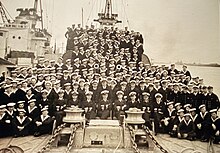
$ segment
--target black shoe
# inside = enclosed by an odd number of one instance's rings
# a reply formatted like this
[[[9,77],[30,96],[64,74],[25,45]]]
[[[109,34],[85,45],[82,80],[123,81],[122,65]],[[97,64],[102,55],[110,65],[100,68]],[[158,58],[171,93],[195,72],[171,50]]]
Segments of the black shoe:
[[[16,138],[19,136],[17,135],[12,136],[15,138]]]
[[[36,137],[39,137],[41,135],[39,134],[41,133],[38,132],[34,133],[35,138]]]
[[[208,142],[208,139],[201,139],[202,142]]]

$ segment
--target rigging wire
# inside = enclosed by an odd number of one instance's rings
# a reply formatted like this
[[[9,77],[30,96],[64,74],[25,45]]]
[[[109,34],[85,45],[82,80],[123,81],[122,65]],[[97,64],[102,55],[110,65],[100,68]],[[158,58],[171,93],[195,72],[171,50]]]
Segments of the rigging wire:
[[[90,11],[89,15],[86,22],[86,25],[88,25],[88,22],[92,13],[94,5],[94,1],[92,0],[92,7]],[[89,6],[91,4],[89,1]]]
[[[123,11],[125,15],[126,21],[128,25],[129,30],[130,29],[130,25],[127,15],[124,3],[124,0],[122,0],[123,10],[125,11]],[[128,4],[127,5],[128,7]]]
[[[1,3],[3,8],[6,12],[8,16],[13,20],[11,21],[15,20],[13,18],[8,11],[5,6]]]

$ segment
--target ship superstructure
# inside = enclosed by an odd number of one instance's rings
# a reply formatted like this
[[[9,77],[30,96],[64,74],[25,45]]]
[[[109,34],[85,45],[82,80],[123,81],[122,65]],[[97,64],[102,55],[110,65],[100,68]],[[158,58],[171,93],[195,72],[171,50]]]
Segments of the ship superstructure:
[[[7,19],[5,8],[1,2],[0,3],[1,5],[0,10],[1,8],[2,20],[3,22],[0,27],[0,57],[5,58],[14,63],[20,65],[28,65],[33,62],[33,59],[42,56],[50,50],[50,41],[52,36],[51,36],[43,26],[42,11],[42,6],[41,1],[35,0],[33,8],[19,8],[16,10],[20,13],[19,14],[13,21]],[[38,4],[40,4],[40,15],[38,12]],[[40,27],[38,27],[38,23],[40,23]]]

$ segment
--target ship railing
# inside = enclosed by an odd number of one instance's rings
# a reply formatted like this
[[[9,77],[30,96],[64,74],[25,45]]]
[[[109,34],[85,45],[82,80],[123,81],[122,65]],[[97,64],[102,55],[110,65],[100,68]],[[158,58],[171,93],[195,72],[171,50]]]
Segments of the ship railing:
[[[18,24],[10,23],[6,23],[4,24],[0,24],[0,27],[9,28],[17,28],[24,29],[29,28],[29,26],[24,24]]]

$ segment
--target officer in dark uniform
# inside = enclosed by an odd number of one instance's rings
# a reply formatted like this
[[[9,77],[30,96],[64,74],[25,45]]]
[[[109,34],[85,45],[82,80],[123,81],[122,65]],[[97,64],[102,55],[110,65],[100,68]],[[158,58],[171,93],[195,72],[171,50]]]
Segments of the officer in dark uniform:
[[[208,86],[208,93],[206,106],[208,110],[215,109],[217,108],[217,110],[220,106],[220,104],[218,96],[214,93],[213,92],[213,87],[212,86]]]
[[[155,95],[155,99],[157,99],[152,103],[153,107],[153,111],[154,123],[155,131],[155,135],[157,135],[157,133],[163,133],[164,131],[163,127],[162,126],[162,120],[164,119],[164,115],[165,105],[163,101],[162,100],[162,95],[160,93],[156,93]]]
[[[90,91],[86,92],[85,95],[86,96],[85,100],[82,105],[82,109],[83,108],[85,112],[85,116],[87,120],[94,119],[96,118],[96,102],[93,100],[92,99],[93,93]]]
[[[116,92],[116,100],[114,102],[113,114],[115,115],[112,115],[118,119],[120,119],[120,115],[125,115],[125,112],[124,111],[126,107],[126,102],[123,97],[124,97],[124,92],[120,90]]]
[[[108,119],[106,118],[110,117],[110,112],[112,108],[112,104],[108,98],[109,91],[108,90],[105,90],[101,91],[101,95],[102,97],[100,101],[100,102],[97,103],[97,113],[98,117],[100,117],[102,119]]]

